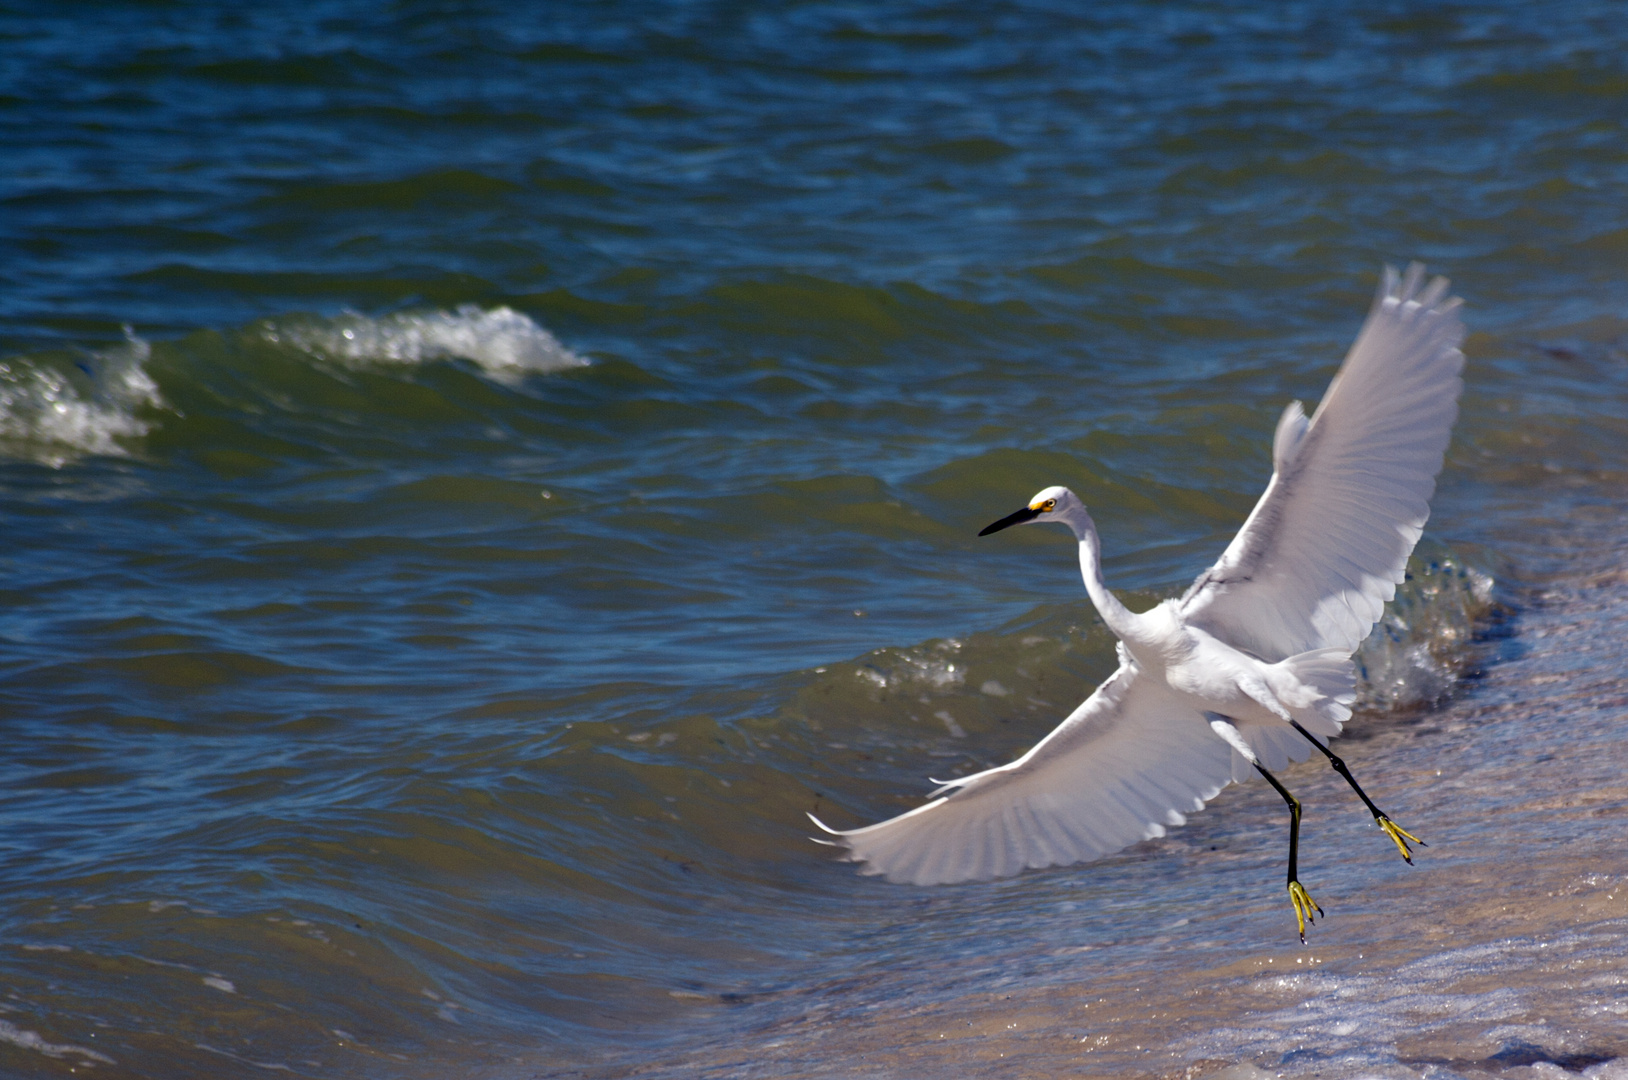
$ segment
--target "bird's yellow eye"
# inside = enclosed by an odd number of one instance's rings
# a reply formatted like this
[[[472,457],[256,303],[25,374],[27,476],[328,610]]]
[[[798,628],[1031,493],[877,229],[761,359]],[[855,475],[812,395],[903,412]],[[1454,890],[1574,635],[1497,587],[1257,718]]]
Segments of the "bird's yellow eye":
[[[1042,504],[1041,509],[1044,512],[1050,511],[1054,509],[1056,504],[1056,499],[1048,499]]]

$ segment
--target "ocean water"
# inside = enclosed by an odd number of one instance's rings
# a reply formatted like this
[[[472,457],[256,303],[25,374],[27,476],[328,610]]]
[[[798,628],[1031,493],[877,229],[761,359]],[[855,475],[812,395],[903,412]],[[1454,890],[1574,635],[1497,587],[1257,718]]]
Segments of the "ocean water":
[[[1628,682],[1628,494],[1628,26],[1617,4],[838,3],[158,3],[0,4],[0,1075],[405,1077],[1499,1077],[1628,1076]],[[1179,591],[1221,551],[1268,479],[1272,427],[1287,400],[1317,400],[1362,319],[1382,265],[1416,259],[1453,278],[1470,331],[1462,413],[1410,579],[1362,652],[1362,702],[1340,751],[1380,804],[1430,844],[1408,868],[1332,772],[1308,763],[1284,776],[1307,807],[1301,877],[1327,911],[1300,946],[1282,887],[1283,804],[1260,783],[1227,789],[1186,827],[1095,864],[921,890],[866,878],[809,840],[808,810],[842,827],[907,809],[940,777],[1005,762],[1044,734],[1114,666],[1061,530],[974,534],[1053,482],[1081,492],[1104,532],[1108,580],[1136,608]]]

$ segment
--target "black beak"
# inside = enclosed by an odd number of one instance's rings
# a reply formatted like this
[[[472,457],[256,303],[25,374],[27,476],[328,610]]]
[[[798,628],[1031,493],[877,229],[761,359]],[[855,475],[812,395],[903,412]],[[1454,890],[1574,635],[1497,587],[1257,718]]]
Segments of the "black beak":
[[[987,526],[979,532],[978,536],[986,536],[1012,526],[1031,521],[1040,515],[1043,511],[1032,508],[1026,507]]]

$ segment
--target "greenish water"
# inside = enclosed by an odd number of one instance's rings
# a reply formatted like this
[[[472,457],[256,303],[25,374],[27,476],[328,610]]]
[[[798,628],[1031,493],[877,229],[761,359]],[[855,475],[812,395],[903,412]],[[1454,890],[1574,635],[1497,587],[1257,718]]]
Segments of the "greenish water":
[[[359,5],[0,7],[0,725],[0,1073],[155,1076],[922,1075],[1136,1074],[1247,1061],[1295,1075],[1467,1075],[1519,1040],[1564,1056],[1555,1023],[1515,1032],[1473,993],[1441,1046],[1415,1047],[1400,1020],[1448,972],[1561,992],[1549,976],[1512,974],[1473,949],[1530,936],[1582,873],[1603,898],[1628,868],[1610,843],[1620,695],[1612,689],[1628,400],[1628,73],[1617,6],[905,5]],[[1346,758],[1434,844],[1409,872],[1316,769],[1291,773],[1308,809],[1307,883],[1341,899],[1315,933],[1347,981],[1378,977],[1350,957],[1415,949],[1345,1036],[1307,1028],[1317,1056],[1297,1053],[1234,969],[1294,940],[1280,885],[1281,811],[1270,792],[1230,788],[1186,829],[1105,862],[957,889],[912,890],[860,877],[807,840],[806,810],[846,826],[915,805],[927,778],[996,765],[1033,744],[1113,666],[1061,536],[974,533],[1049,483],[1079,491],[1104,531],[1108,579],[1135,608],[1180,590],[1222,550],[1267,480],[1271,429],[1288,399],[1317,399],[1365,313],[1381,264],[1419,258],[1454,278],[1471,330],[1462,413],[1410,584],[1363,652],[1364,700]],[[996,1050],[993,1000],[1082,1002],[1100,986],[1121,1018],[1089,1060],[1073,1016],[1047,1012],[1040,1041]],[[1450,942],[1405,943],[1398,917],[1447,910],[1454,873],[1532,921],[1474,908]],[[1571,1052],[1614,1059],[1621,992],[1602,982]],[[1584,924],[1566,941],[1575,963],[1609,965],[1617,931]],[[925,1050],[943,1017],[983,1025],[947,1059]],[[1215,1011],[1143,996],[1142,982],[1210,988]]]

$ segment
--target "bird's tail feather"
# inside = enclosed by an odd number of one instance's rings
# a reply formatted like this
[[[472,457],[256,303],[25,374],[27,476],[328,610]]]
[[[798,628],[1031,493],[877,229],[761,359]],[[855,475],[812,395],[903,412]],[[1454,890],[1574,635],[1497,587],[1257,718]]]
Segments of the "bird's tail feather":
[[[1351,717],[1351,704],[1355,701],[1356,671],[1348,651],[1340,648],[1325,648],[1289,656],[1276,666],[1287,678],[1278,695],[1296,720],[1313,733],[1328,737],[1339,735],[1342,724]]]

